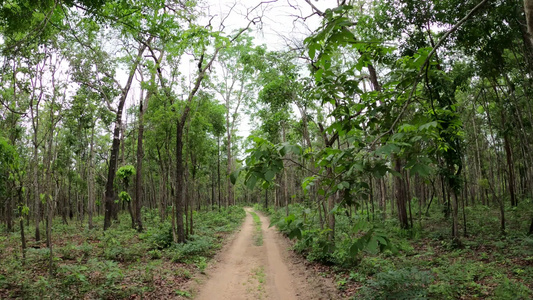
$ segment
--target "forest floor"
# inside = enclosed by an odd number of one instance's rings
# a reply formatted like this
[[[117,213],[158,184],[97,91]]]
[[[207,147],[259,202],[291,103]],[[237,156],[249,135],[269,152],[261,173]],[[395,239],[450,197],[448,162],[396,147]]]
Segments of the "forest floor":
[[[290,246],[286,238],[281,235],[275,228],[269,228],[270,221],[260,213],[256,213],[250,208],[246,208],[247,216],[240,231],[235,235],[232,241],[225,246],[206,271],[206,281],[198,287],[199,291],[198,295],[195,299],[284,299],[337,299],[337,289],[332,281],[318,276],[313,272],[309,272],[296,255],[292,255],[288,250]]]
[[[336,246],[333,252],[325,252],[320,245],[324,238],[307,208],[301,205],[290,205],[287,218],[285,208],[268,209],[266,213],[286,236],[294,228],[286,224],[303,223],[302,238],[292,244],[293,254],[304,257],[303,261],[309,270],[333,281],[338,291],[337,299],[510,299],[533,299],[533,237],[526,234],[530,224],[533,206],[531,200],[521,202],[517,208],[506,208],[507,230],[503,233],[499,230],[500,222],[498,208],[485,206],[467,207],[463,216],[467,226],[460,224],[461,236],[459,245],[452,243],[450,237],[451,220],[442,215],[442,207],[434,206],[428,215],[422,215],[420,219],[415,219],[414,228],[407,230],[400,229],[396,218],[390,217],[381,221],[379,213],[375,215],[363,210],[349,217],[345,210],[338,211],[336,221]],[[380,252],[369,248],[354,256],[350,254],[352,244],[349,234],[355,235],[360,230],[367,232],[370,228],[385,235],[396,250],[387,250]],[[265,211],[258,205],[255,209]],[[420,215],[415,211],[414,216]]]
[[[32,237],[35,229],[32,225],[26,228],[27,245],[26,258],[22,259],[20,244],[20,233],[17,227],[15,232],[7,232],[0,224],[0,299],[182,299],[192,298],[194,292],[188,289],[206,269],[209,261],[216,255],[226,242],[241,225],[246,213],[241,207],[206,210],[194,213],[195,227],[186,244],[173,244],[169,218],[161,220],[156,210],[144,210],[143,215],[145,230],[142,234],[131,228],[131,221],[128,214],[120,214],[119,219],[106,232],[102,230],[103,216],[94,217],[95,228],[88,229],[86,223],[75,219],[64,225],[58,217],[54,220],[52,239],[54,250],[54,268],[53,275],[49,275],[49,251],[43,239],[38,242]]]

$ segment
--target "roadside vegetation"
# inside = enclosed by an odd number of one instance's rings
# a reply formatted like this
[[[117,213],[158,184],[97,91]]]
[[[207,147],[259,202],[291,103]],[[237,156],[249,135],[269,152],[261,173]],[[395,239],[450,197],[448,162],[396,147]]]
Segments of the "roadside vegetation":
[[[132,229],[128,214],[121,214],[118,221],[105,231],[100,230],[103,225],[103,216],[97,216],[94,220],[97,227],[91,230],[74,220],[67,225],[57,221],[53,226],[55,251],[54,262],[56,267],[52,278],[49,276],[47,267],[49,252],[44,243],[29,240],[25,259],[22,258],[18,233],[0,235],[0,299],[40,299],[44,298],[67,299],[93,298],[104,299],[154,299],[189,294],[187,283],[197,274],[204,271],[209,260],[221,246],[224,238],[239,226],[246,214],[241,207],[230,207],[219,210],[195,212],[196,229],[187,243],[179,244],[173,243],[171,224],[170,220],[160,220],[157,211],[143,211],[145,230],[142,234]]]
[[[530,215],[533,210],[531,202],[525,201],[509,214],[509,233],[501,236],[499,228],[498,210],[483,206],[465,209],[469,221],[466,225],[467,235],[460,246],[454,245],[448,238],[450,220],[443,216],[442,207],[436,206],[420,218],[415,220],[416,226],[408,230],[400,229],[396,219],[382,219],[382,211],[377,211],[373,214],[363,210],[352,212],[341,209],[337,212],[337,231],[334,248],[328,248],[327,229],[320,229],[317,211],[298,204],[290,205],[288,217],[284,208],[263,210],[269,214],[273,225],[277,226],[282,233],[294,239],[293,250],[307,258],[311,265],[310,270],[314,270],[334,279],[341,295],[348,298],[360,299],[530,299],[533,295],[533,238],[518,231],[528,225]],[[380,252],[381,236],[387,237],[390,248]],[[354,252],[357,243],[366,245],[363,251]],[[365,234],[369,232],[379,233],[366,242]]]

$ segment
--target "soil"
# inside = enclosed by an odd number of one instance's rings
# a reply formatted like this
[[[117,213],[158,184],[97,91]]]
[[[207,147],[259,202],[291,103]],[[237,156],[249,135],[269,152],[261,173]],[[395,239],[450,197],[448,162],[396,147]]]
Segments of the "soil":
[[[303,263],[300,258],[289,250],[290,242],[273,228],[269,228],[270,223],[267,217],[258,212],[257,213],[262,223],[261,230],[263,241],[262,245],[257,245],[256,238],[256,227],[250,213],[254,210],[246,207],[247,215],[241,229],[221,251],[207,269],[205,278],[198,278],[198,285],[192,289],[199,291],[195,298],[200,300],[227,299],[237,300],[242,299],[281,299],[285,300],[300,299],[338,299],[339,295],[331,279],[318,276]]]

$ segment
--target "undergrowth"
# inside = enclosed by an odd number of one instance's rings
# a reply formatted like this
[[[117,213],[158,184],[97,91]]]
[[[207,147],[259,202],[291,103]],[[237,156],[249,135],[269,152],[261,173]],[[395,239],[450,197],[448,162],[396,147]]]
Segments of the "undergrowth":
[[[161,220],[156,210],[143,210],[145,232],[139,233],[130,228],[131,222],[128,214],[119,215],[119,221],[106,231],[102,232],[103,216],[94,217],[94,223],[99,227],[91,230],[73,220],[69,225],[61,224],[61,219],[56,219],[53,228],[54,261],[55,267],[53,278],[48,275],[48,262],[49,252],[44,242],[37,243],[29,237],[25,262],[22,261],[20,246],[19,232],[9,233],[3,232],[0,236],[0,299],[41,299],[45,298],[68,299],[121,299],[133,297],[156,298],[172,298],[179,294],[176,289],[191,278],[195,272],[202,272],[207,267],[207,262],[221,246],[222,239],[239,226],[245,216],[244,210],[239,207],[231,207],[220,211],[194,212],[195,230],[186,243],[178,244],[173,243],[170,219]],[[28,237],[35,230],[30,226],[25,232]]]
[[[451,220],[445,218],[439,205],[434,204],[428,215],[422,214],[422,220],[415,219],[413,228],[408,230],[400,229],[396,216],[391,214],[384,220],[380,211],[371,214],[362,210],[355,212],[340,208],[335,211],[336,223],[334,244],[328,239],[329,229],[322,229],[319,224],[319,213],[314,209],[299,204],[291,205],[287,216],[285,208],[277,210],[271,208],[265,211],[257,204],[256,208],[270,215],[271,223],[290,238],[296,240],[292,248],[313,263],[317,263],[328,270],[335,279],[341,296],[356,299],[531,299],[533,295],[533,237],[526,235],[532,212],[531,200],[521,202],[518,208],[507,207],[507,232],[502,236],[499,229],[499,213],[497,208],[484,206],[466,207],[467,236],[462,236],[460,246],[450,240]],[[463,223],[459,229],[464,232]],[[419,215],[415,209],[413,216]],[[359,247],[355,247],[359,240]]]

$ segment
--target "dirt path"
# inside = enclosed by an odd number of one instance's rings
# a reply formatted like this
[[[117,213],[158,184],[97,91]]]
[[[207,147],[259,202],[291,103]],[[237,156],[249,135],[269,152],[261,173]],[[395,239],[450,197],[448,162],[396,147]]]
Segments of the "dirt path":
[[[208,278],[204,285],[199,287],[200,291],[195,299],[208,300],[230,299],[234,300],[243,299],[280,299],[284,300],[301,299],[333,299],[330,285],[315,282],[314,277],[308,275],[303,265],[291,261],[287,249],[288,245],[286,240],[273,228],[268,228],[269,220],[258,212],[257,213],[262,223],[261,230],[263,245],[257,245],[256,239],[257,233],[256,226],[250,213],[254,210],[246,207],[247,215],[240,232],[234,237],[233,241],[223,248],[217,263],[207,270]]]

